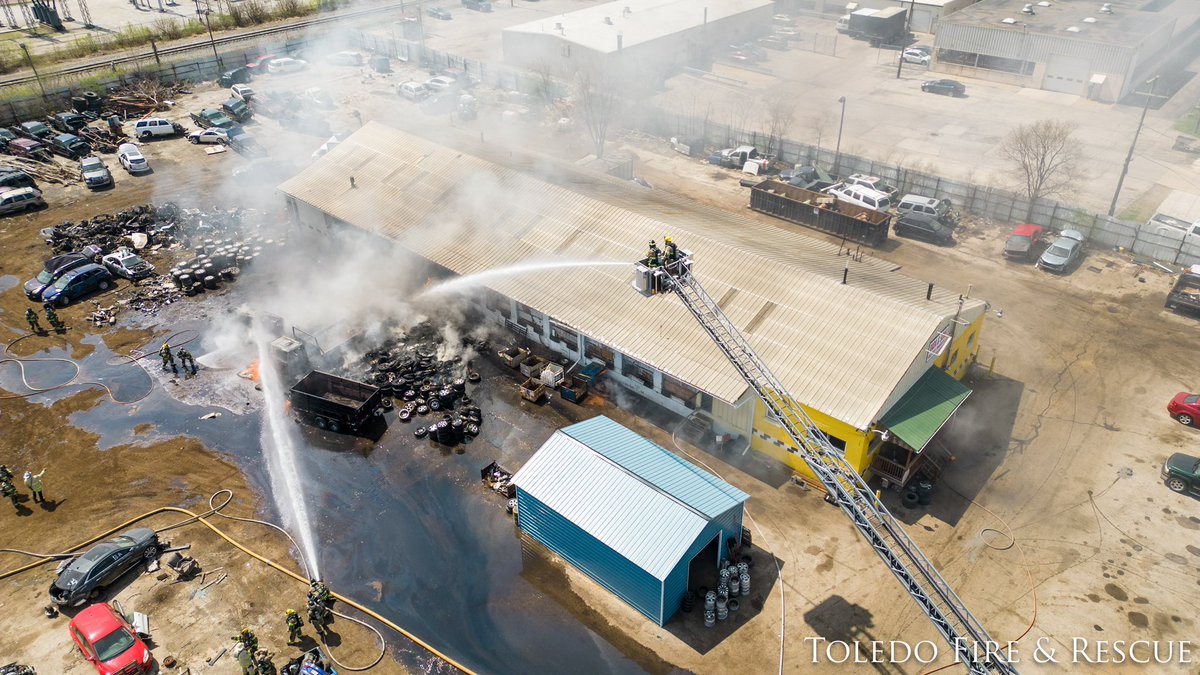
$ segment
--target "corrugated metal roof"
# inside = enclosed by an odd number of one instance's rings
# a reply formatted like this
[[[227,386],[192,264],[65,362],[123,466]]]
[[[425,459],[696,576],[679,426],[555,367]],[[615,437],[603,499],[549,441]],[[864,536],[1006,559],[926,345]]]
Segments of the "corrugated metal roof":
[[[935,367],[926,371],[922,376],[897,403],[882,416],[879,424],[896,435],[915,451],[920,452],[970,394],[971,390],[940,369]]]
[[[749,496],[608,419],[601,417],[557,431],[512,478],[514,484],[659,580],[665,579],[707,524],[710,519],[745,501]],[[697,506],[710,510],[719,509],[711,517]]]
[[[622,425],[604,416],[598,416],[589,420],[563,428],[561,432],[577,440],[707,517],[715,518],[749,499],[748,495],[720,479],[661,447]]]
[[[279,188],[287,194],[349,224],[396,240],[400,245],[460,275],[538,261],[632,262],[644,256],[646,241],[668,235],[696,255],[696,274],[713,297],[720,298],[736,288],[724,311],[744,331],[768,302],[773,305],[747,338],[798,401],[862,430],[874,421],[911,364],[924,353],[926,343],[958,308],[958,294],[937,287],[928,301],[924,283],[897,273],[893,264],[868,256],[852,261],[836,245],[657,191],[651,191],[545,159],[530,159],[482,146],[477,152],[494,155],[504,166],[371,122]],[[679,301],[667,295],[643,300],[630,287],[630,266],[542,269],[533,274],[493,277],[482,284],[727,403],[737,401],[748,387]],[[963,310],[971,311],[984,303],[967,298]],[[849,268],[849,284],[840,283],[845,268]],[[537,179],[510,166],[548,177]],[[426,174],[413,186],[418,170]]]
[[[665,579],[682,555],[704,528],[707,520],[698,513],[651,486],[575,439],[563,433],[555,433],[514,477],[514,484],[659,580]]]
[[[614,52],[621,48],[627,48],[711,23],[746,12],[772,5],[772,0],[707,0],[703,3],[697,3],[693,0],[618,0],[564,13],[548,14],[543,18],[503,29],[508,33],[548,34],[563,42],[576,44],[604,53]]]

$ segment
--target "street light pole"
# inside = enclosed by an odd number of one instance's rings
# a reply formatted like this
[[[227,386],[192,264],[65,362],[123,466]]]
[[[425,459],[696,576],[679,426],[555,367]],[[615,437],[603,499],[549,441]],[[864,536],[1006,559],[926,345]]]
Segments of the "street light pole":
[[[844,119],[846,102],[846,98],[843,96],[838,99],[838,101],[841,105],[841,112],[837,139],[835,151],[835,160],[833,164],[833,174],[837,174],[840,161],[840,147],[844,123]]]
[[[37,80],[43,101],[46,101],[46,93],[38,71],[37,71],[31,56],[25,43],[19,43],[19,47],[23,51],[27,61]]]
[[[1136,144],[1146,116],[1150,102],[1153,96],[1154,89],[1158,76],[1156,76],[1147,81],[1150,86],[1149,92],[1146,95],[1145,101],[1138,125],[1136,129],[1115,190],[1107,215],[1112,216],[1114,215],[1120,192],[1135,150]]]
[[[223,64],[216,47],[215,40],[211,27],[210,15],[213,10],[205,8],[204,17],[207,29],[210,39],[210,43],[219,71],[223,70]]]
[[[905,31],[903,38],[904,41],[907,41],[910,31],[912,15],[915,9],[915,0],[911,0],[909,11],[906,16]],[[900,80],[902,67],[904,61],[904,55],[905,45],[901,45],[901,48],[897,66],[896,78]]]

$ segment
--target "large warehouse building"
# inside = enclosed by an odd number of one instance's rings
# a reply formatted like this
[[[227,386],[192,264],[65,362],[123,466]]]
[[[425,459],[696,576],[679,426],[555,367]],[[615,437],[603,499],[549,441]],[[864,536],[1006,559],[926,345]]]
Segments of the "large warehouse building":
[[[661,75],[681,65],[700,62],[707,52],[746,41],[770,31],[774,2],[765,0],[618,0],[506,28],[502,32],[504,59],[510,65],[540,72],[547,71],[563,77],[583,71],[604,72],[619,80],[635,76]]]
[[[1023,0],[984,0],[944,18],[938,23],[933,70],[952,75],[961,75],[1082,96],[1099,101],[1115,103],[1147,78],[1156,63],[1155,57],[1170,46],[1176,19],[1172,5],[1197,5],[1193,3],[1148,2],[1120,0],[1104,3],[1092,0],[1046,0],[1030,2]],[[1194,7],[1189,18],[1196,19]]]
[[[716,588],[718,564],[730,556],[729,542],[741,543],[743,504],[750,498],[745,493],[602,415],[564,428],[554,433],[512,478],[517,491],[517,518],[520,529],[659,625],[663,625],[679,610],[684,593],[701,585]]]
[[[680,416],[697,415],[805,474],[806,470],[781,428],[679,300],[668,295],[644,299],[631,288],[632,262],[643,257],[648,240],[669,236],[695,254],[696,276],[810,416],[859,472],[874,471],[895,480],[911,474],[926,455],[923,450],[969,392],[958,382],[978,353],[986,303],[899,274],[891,263],[867,256],[847,256],[842,247],[738,215],[711,209],[612,178],[531,159],[529,168],[568,183],[572,189],[370,122],[280,188],[301,225],[328,233],[351,227],[378,234],[456,276],[525,264],[527,273],[484,277],[481,303],[488,318],[522,339],[576,362],[605,363],[609,381]]]

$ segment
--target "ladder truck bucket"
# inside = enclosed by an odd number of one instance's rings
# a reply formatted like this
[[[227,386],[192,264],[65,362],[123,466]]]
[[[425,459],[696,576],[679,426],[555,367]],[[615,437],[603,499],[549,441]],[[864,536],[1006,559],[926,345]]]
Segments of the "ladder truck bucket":
[[[680,279],[690,278],[692,265],[692,252],[687,250],[679,249],[677,258],[672,261],[665,261],[660,258],[659,263],[652,265],[649,257],[644,258],[634,263],[634,272],[631,284],[636,291],[645,297],[650,297],[662,293],[673,293],[673,288],[668,282],[666,275]]]

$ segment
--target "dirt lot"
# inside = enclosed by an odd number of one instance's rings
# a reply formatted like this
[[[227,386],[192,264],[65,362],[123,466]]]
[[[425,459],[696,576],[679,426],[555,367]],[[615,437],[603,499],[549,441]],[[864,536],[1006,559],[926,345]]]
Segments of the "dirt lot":
[[[939,248],[905,240],[894,241],[877,254],[900,265],[908,274],[987,299],[994,312],[984,329],[981,363],[991,366],[972,382],[975,392],[939,441],[957,458],[947,469],[929,510],[894,509],[956,590],[997,639],[1021,639],[1022,672],[1199,672],[1194,662],[1148,669],[1109,664],[1073,668],[1069,663],[1072,640],[1189,640],[1197,633],[1194,607],[1200,598],[1200,549],[1193,545],[1200,522],[1200,500],[1166,491],[1157,474],[1166,455],[1195,447],[1198,432],[1167,419],[1162,407],[1176,391],[1195,388],[1194,321],[1163,312],[1164,277],[1113,252],[1090,250],[1079,269],[1061,278],[998,260],[997,249],[1008,224],[973,224],[955,248]],[[787,621],[787,672],[847,672],[820,653],[815,659],[804,638],[937,640],[932,629],[839,514],[795,486],[766,481],[751,467],[733,468],[737,458],[696,455],[753,496],[749,509],[759,529],[754,537],[781,559],[782,575],[753,617],[716,645],[695,637],[685,625],[658,629],[571,571],[564,573],[586,608],[571,611],[585,623],[609,626],[630,643],[619,649],[634,659],[649,650],[658,660],[645,670],[725,671],[734,662],[751,672],[774,671],[778,659],[780,607]],[[18,465],[48,466],[47,497],[65,501],[51,514],[36,510],[0,535],[0,546],[50,549],[163,503],[198,505],[219,486],[238,490],[241,513],[251,512],[250,492],[236,468],[190,443],[93,451],[91,438],[63,429],[67,413],[95,404],[96,394],[83,394],[48,407],[4,401],[3,418],[30,420],[0,430]],[[30,270],[39,227],[153,199],[245,199],[270,190],[217,185],[242,159],[229,153],[210,157],[180,141],[160,141],[145,149],[156,175],[133,179],[117,172],[118,188],[92,197],[77,187],[50,191],[51,210],[31,216],[5,219],[0,234],[0,268],[22,276]],[[162,628],[160,658],[169,652],[196,669],[244,619],[279,633],[282,608],[273,577],[211,540],[198,528],[172,534],[177,541],[193,541],[203,563],[240,571],[207,595],[183,604],[150,577],[139,578],[127,592],[162,604],[151,624]],[[421,73],[408,67],[390,78],[365,79],[355,71],[321,70],[340,105],[334,121],[353,126],[348,107],[473,152],[480,142],[495,156],[502,133],[522,140],[521,150],[539,149],[577,159],[580,146],[532,127],[501,127],[488,115],[471,124],[428,115],[390,93],[392,84]],[[11,609],[0,649],[67,669],[69,648],[60,619],[50,623],[38,614],[49,572],[21,578],[0,600]],[[639,141],[628,146],[640,155],[639,170],[655,186],[744,214],[747,194],[730,175],[679,157],[660,145]],[[278,134],[272,121],[259,123],[272,148],[311,152],[322,139]],[[0,295],[4,324],[18,336],[25,301],[16,287]],[[287,557],[284,545],[259,533],[230,526],[231,531],[263,543],[276,559]],[[1033,648],[1040,641],[1058,650],[1059,665],[1031,663]],[[224,97],[204,87],[179,105],[188,110]],[[220,619],[180,628],[166,626],[174,616],[205,617],[221,611]],[[134,495],[102,503],[113,483],[137,486]],[[371,653],[366,637],[347,640],[347,659]],[[109,338],[116,352],[149,341],[113,333]],[[916,674],[923,669],[911,663],[877,668],[879,672]],[[540,588],[550,596],[560,571],[547,574]],[[210,599],[235,590],[247,605]],[[643,424],[645,431],[669,448],[670,437]],[[75,326],[81,308],[63,314]]]

